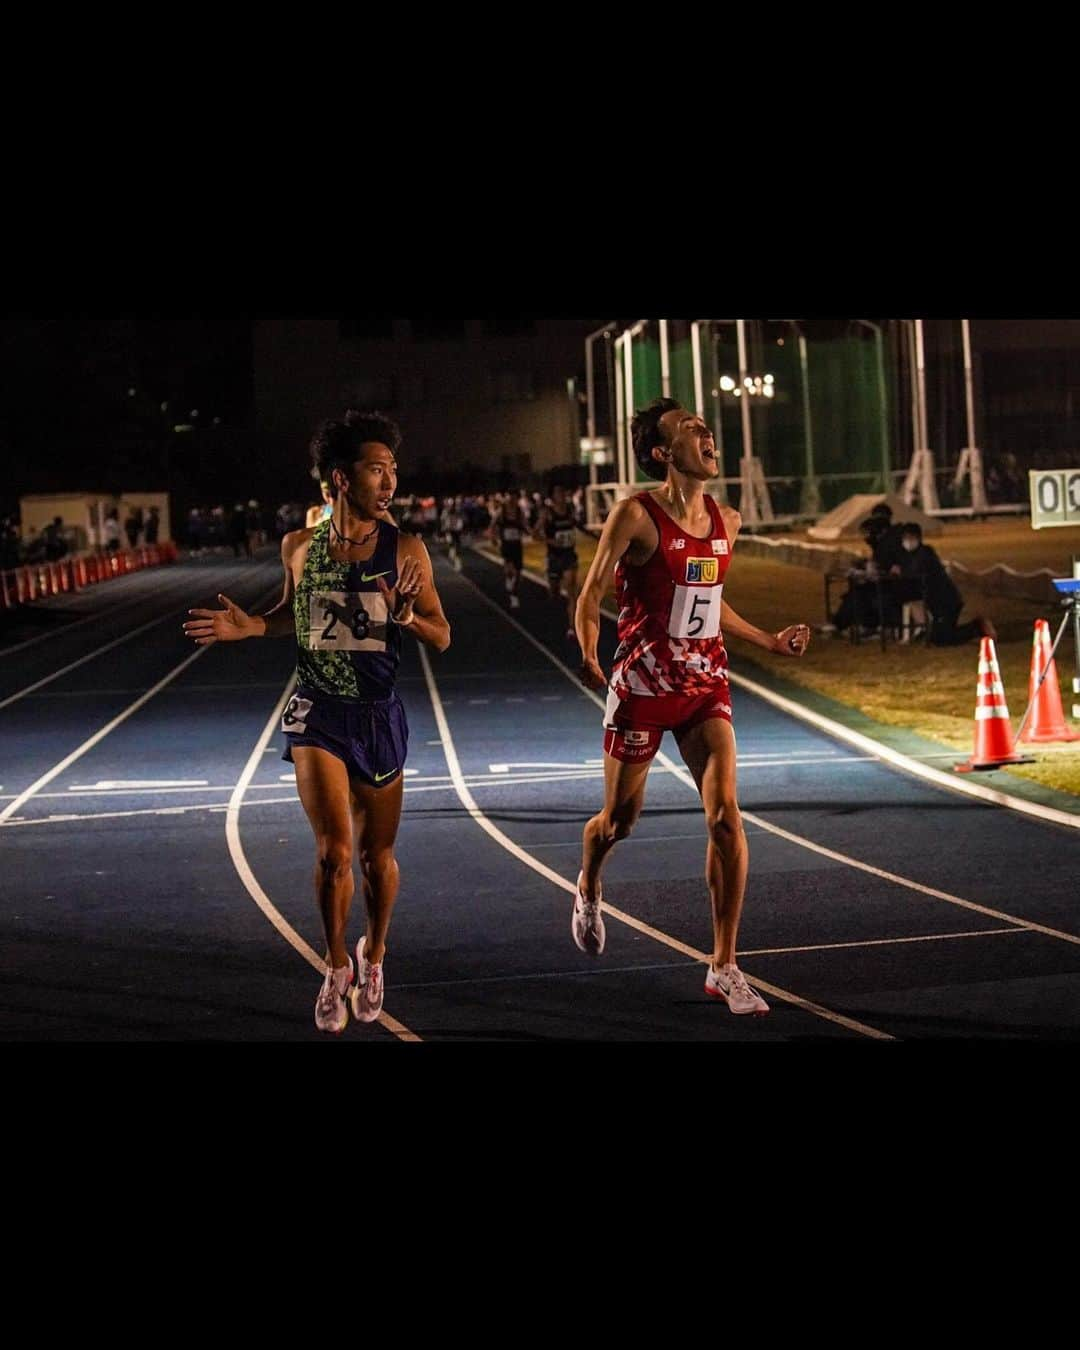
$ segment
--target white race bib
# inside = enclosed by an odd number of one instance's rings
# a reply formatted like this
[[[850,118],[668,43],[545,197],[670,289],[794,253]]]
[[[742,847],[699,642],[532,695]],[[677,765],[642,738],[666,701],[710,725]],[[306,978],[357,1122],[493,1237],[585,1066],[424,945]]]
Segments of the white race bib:
[[[331,651],[386,651],[385,635],[388,616],[386,604],[381,592],[352,593],[330,591],[312,594],[310,602],[308,647],[312,650]]]
[[[573,529],[567,529],[563,530],[555,530],[553,535],[552,542],[554,548],[567,550],[575,547],[575,535]]]
[[[723,585],[695,586],[676,585],[673,598],[668,631],[670,636],[682,639],[694,639],[715,638],[719,635]]]

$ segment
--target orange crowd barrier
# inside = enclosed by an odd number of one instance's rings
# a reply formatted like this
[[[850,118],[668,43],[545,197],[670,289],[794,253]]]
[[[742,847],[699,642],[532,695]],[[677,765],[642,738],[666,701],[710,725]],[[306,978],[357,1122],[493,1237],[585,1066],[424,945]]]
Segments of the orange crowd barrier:
[[[158,545],[143,545],[136,549],[118,550],[108,553],[86,553],[54,562],[34,563],[0,571],[0,606],[8,609],[39,599],[81,589],[90,585],[148,567],[174,563],[178,556],[177,546],[170,540]]]

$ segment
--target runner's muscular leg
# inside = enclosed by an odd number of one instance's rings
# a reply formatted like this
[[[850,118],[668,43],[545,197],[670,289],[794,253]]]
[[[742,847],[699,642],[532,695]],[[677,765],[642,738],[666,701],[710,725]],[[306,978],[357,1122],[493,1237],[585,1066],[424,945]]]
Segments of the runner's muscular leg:
[[[607,855],[618,840],[625,838],[631,833],[643,807],[649,762],[641,763],[624,762],[604,753],[605,801],[602,810],[585,824],[583,835],[582,888],[586,898],[592,901],[598,898],[600,890],[599,880],[602,867]]]
[[[736,749],[734,732],[731,723],[721,718],[712,718],[690,729],[678,741],[681,754],[694,778],[703,802],[708,830],[706,877],[709,886],[714,932],[713,964],[717,967],[735,960],[735,948],[746,883],[749,855],[736,795]]]
[[[393,783],[379,789],[355,779],[351,783],[353,819],[363,880],[367,917],[365,957],[374,963],[381,963],[385,955],[386,937],[399,888],[399,868],[393,851],[401,815],[404,776],[400,773]]]
[[[319,747],[299,746],[292,751],[300,800],[314,832],[316,845],[315,887],[317,904],[322,916],[327,945],[328,960],[336,969],[348,964],[348,955],[345,932],[354,886],[352,866],[352,825],[349,808],[349,782],[346,767],[340,759]]]

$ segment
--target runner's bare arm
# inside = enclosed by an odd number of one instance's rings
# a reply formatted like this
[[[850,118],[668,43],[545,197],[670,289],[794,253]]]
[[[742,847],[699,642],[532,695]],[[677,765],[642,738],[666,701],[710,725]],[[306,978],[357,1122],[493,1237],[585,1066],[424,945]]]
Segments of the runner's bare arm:
[[[575,616],[575,627],[583,659],[579,677],[588,688],[599,689],[606,687],[607,681],[597,658],[600,605],[611,584],[615,568],[620,558],[636,543],[640,543],[646,513],[639,503],[631,499],[625,499],[616,503],[605,522],[594,557],[579,594]]]
[[[398,584],[392,589],[379,577],[377,583],[386,601],[392,621],[409,628],[417,638],[441,653],[449,647],[451,638],[450,629],[435,586],[430,557],[424,544],[419,538],[401,534],[398,543]]]
[[[726,600],[722,600],[721,607],[720,625],[725,635],[744,639],[771,652],[787,656],[802,656],[809,644],[810,630],[806,624],[792,625],[775,634],[770,634],[746,621],[734,611]]]
[[[291,600],[294,590],[292,566],[297,550],[305,545],[312,531],[306,529],[286,534],[282,540],[282,557],[285,573],[282,601],[264,615],[249,615],[225,595],[219,594],[218,598],[225,606],[224,610],[192,609],[188,612],[193,618],[183,624],[184,632],[195,641],[196,645],[207,645],[215,641],[233,641],[256,637],[282,637],[296,634]]]

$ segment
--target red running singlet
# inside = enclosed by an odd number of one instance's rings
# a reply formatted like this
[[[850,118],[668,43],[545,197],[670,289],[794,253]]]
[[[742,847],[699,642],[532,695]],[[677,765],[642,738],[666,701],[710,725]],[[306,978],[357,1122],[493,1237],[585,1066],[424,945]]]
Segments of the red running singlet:
[[[610,687],[620,701],[632,696],[657,697],[672,694],[695,697],[716,691],[718,684],[726,686],[727,655],[720,626],[723,584],[730,561],[730,548],[719,507],[710,495],[703,495],[713,524],[709,537],[700,538],[684,533],[646,490],[636,496],[657,526],[659,545],[646,563],[635,567],[621,558],[615,569],[618,643]]]

